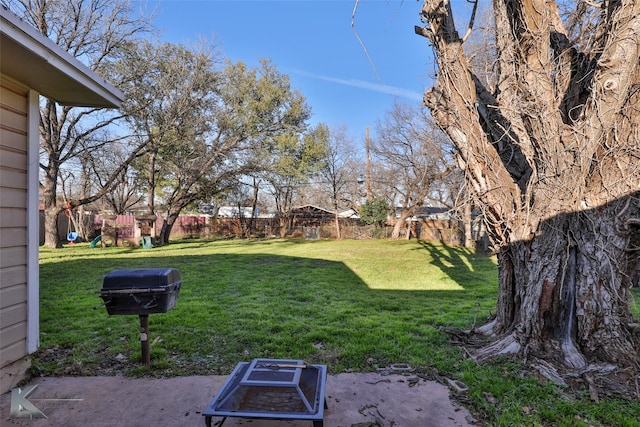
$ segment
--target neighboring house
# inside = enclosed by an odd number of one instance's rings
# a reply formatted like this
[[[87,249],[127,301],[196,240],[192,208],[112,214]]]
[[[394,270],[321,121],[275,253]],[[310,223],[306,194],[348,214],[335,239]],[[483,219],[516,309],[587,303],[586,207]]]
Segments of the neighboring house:
[[[407,225],[411,227],[411,234],[419,239],[440,241],[452,245],[464,245],[464,227],[460,215],[448,208],[440,207],[422,206],[415,209],[413,216],[407,219]],[[480,242],[486,240],[486,233],[481,218],[477,212],[473,212],[471,220],[471,230],[472,234],[471,239],[476,242]],[[398,206],[387,222],[392,227],[400,217],[402,208]],[[406,228],[400,232],[406,236]]]
[[[318,226],[330,224],[335,220],[335,211],[325,208],[309,204],[296,207],[293,208],[291,212],[294,227],[305,226]],[[338,213],[340,218],[355,219],[359,219],[353,210],[349,208],[349,210]]]
[[[27,356],[36,351],[39,345],[39,268],[38,264],[39,222],[38,196],[39,190],[39,94],[65,105],[118,108],[123,100],[122,93],[0,4],[0,388],[0,394],[8,391],[26,376],[30,362]]]
[[[457,220],[458,218],[449,208],[443,207],[420,206],[415,209],[414,214],[411,218],[407,219],[411,221],[430,220]],[[402,208],[397,206],[395,209],[394,218],[389,222],[394,222],[401,216]]]
[[[339,217],[348,219],[359,220],[360,218],[359,214],[358,213],[355,209],[351,208],[348,209],[343,211],[339,213]]]
[[[243,207],[241,208],[233,206],[220,206],[217,211],[217,216],[223,218],[252,218],[252,207]],[[256,208],[255,212],[254,217],[258,217],[259,209]]]

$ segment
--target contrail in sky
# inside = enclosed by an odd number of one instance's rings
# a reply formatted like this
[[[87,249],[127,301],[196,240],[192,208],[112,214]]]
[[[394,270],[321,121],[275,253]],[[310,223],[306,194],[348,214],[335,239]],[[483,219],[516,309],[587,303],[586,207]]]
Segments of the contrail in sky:
[[[293,70],[294,73],[305,76],[338,84],[350,86],[383,93],[418,101],[422,101],[423,97],[421,93],[392,86],[372,83],[367,81],[348,79],[337,78],[308,72],[300,70]]]

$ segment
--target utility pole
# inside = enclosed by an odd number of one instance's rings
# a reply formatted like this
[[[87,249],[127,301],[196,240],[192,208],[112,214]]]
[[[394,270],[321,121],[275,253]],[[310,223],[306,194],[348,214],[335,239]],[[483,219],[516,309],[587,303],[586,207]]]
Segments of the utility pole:
[[[370,202],[371,194],[371,173],[370,169],[371,165],[370,144],[369,133],[369,128],[367,125],[366,130],[365,140],[366,148],[366,200]]]

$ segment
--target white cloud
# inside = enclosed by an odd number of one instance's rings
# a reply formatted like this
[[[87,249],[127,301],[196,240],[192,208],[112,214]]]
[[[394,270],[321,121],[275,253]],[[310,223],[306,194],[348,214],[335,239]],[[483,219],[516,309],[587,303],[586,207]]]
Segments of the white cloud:
[[[301,70],[293,70],[293,73],[300,75],[334,83],[378,92],[417,101],[422,101],[423,97],[421,93],[388,85],[378,84],[373,83],[361,80],[345,79],[311,73]]]

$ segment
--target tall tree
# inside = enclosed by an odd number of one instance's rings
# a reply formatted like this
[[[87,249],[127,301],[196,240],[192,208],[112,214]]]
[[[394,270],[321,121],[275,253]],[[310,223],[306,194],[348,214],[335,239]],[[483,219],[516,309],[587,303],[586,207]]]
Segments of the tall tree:
[[[640,1],[577,2],[568,20],[563,20],[554,0],[493,0],[496,48],[495,87],[487,87],[478,79],[463,48],[463,41],[455,27],[450,0],[426,0],[420,14],[427,26],[416,26],[416,32],[431,41],[437,58],[437,85],[425,93],[424,101],[441,127],[451,138],[478,204],[484,211],[499,260],[499,291],[496,316],[478,331],[495,337],[493,344],[476,353],[480,361],[500,354],[520,354],[532,361],[545,358],[558,372],[547,371],[551,378],[563,369],[587,371],[609,363],[636,373],[640,364],[640,335],[629,309],[629,285],[637,265],[640,227],[639,158],[638,130],[640,126]]]
[[[271,188],[280,222],[280,233],[283,238],[290,230],[292,226],[292,218],[291,213],[296,196],[300,189],[306,185],[311,177],[315,176],[323,166],[327,155],[327,144],[330,131],[326,125],[320,124],[303,134],[297,133],[287,133],[274,138],[270,146],[271,156],[271,163],[268,167],[265,178]]]
[[[141,176],[146,180],[148,214],[157,215],[155,206],[158,186],[163,186],[170,194],[166,200],[165,208],[181,206],[178,211],[193,201],[192,188],[205,172],[208,167],[209,146],[203,141],[212,128],[212,115],[217,99],[218,85],[222,79],[214,68],[217,58],[214,46],[205,40],[195,49],[170,43],[154,44],[148,40],[137,44],[131,44],[114,68],[135,69],[125,86],[129,95],[122,108],[135,135],[146,147],[145,156],[135,163]],[[125,75],[127,70],[123,69],[118,72]]]
[[[4,0],[1,2],[42,33],[97,73],[103,72],[103,67],[116,56],[122,47],[151,28],[147,17],[138,15],[135,7],[138,3],[127,0],[72,0],[64,1],[42,0]],[[94,134],[107,128],[122,117],[118,113],[102,114],[96,109],[60,106],[54,101],[48,100],[42,104],[40,119],[41,145],[42,152],[40,166],[43,172],[42,194],[45,218],[45,245],[49,247],[62,247],[58,229],[58,214],[68,206],[59,196],[59,180],[65,164],[79,155],[89,146],[90,141],[104,141],[100,138],[91,138]],[[80,200],[68,201],[74,205],[82,205],[98,199],[103,194],[93,194]],[[114,181],[121,172],[118,168],[111,177]],[[117,86],[119,82],[111,80]],[[133,160],[134,154],[127,161]]]
[[[426,202],[436,200],[438,194],[437,189],[442,187],[444,180],[455,168],[452,150],[446,137],[432,122],[424,108],[415,108],[410,105],[395,103],[394,107],[386,116],[383,122],[378,123],[378,136],[372,145],[372,151],[384,166],[391,170],[392,180],[391,185],[399,196],[400,213],[393,230],[391,238],[398,238],[402,227],[410,225],[406,222]],[[410,235],[410,228],[407,232],[407,239]]]
[[[345,127],[330,129],[327,144],[326,159],[323,166],[319,172],[323,193],[325,193],[334,211],[335,218],[334,219],[337,240],[341,238],[341,233],[339,217],[340,209],[347,205],[351,200],[349,189],[349,184],[357,181],[356,151],[352,141],[347,137]]]
[[[160,65],[157,74],[143,76],[149,88],[141,90],[137,105],[131,109],[140,112],[137,126],[148,140],[148,168],[149,186],[155,188],[157,183],[161,188],[157,198],[161,201],[164,216],[158,243],[168,243],[172,227],[183,209],[194,202],[217,198],[238,185],[238,177],[255,172],[263,167],[265,148],[284,135],[297,135],[305,126],[309,110],[302,95],[290,87],[288,76],[281,73],[268,61],[262,60],[259,67],[249,68],[242,62],[226,63],[220,70],[214,69],[212,58],[203,53],[195,54],[181,47],[172,45],[167,47],[172,54],[161,53],[156,59]],[[150,206],[155,205],[156,194],[150,197]]]

